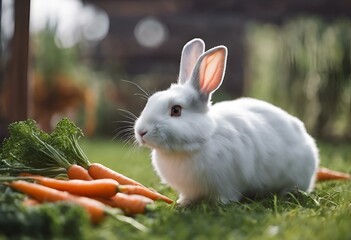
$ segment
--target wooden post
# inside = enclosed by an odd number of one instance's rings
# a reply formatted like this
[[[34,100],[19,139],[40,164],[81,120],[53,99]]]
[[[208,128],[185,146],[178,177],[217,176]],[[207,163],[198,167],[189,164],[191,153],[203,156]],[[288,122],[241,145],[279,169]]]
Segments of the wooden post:
[[[14,20],[15,24],[14,33],[11,44],[11,57],[8,70],[8,77],[6,84],[8,98],[7,105],[7,117],[10,122],[21,120],[25,120],[28,116],[29,95],[28,72],[29,28],[30,4],[30,0],[23,1],[15,0],[14,3]]]

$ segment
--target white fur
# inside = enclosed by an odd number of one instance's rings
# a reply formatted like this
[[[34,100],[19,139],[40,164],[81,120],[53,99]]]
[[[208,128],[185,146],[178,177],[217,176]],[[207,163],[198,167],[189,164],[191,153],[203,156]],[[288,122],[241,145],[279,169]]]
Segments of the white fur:
[[[148,146],[153,149],[152,154],[152,163],[161,180],[180,193],[178,203],[185,205],[204,199],[226,203],[233,201],[239,201],[243,196],[252,195],[264,195],[270,193],[285,193],[298,189],[309,192],[313,189],[316,171],[319,163],[317,148],[313,139],[308,135],[302,122],[281,109],[262,101],[249,98],[243,98],[232,101],[221,102],[211,106],[209,102],[212,92],[203,93],[191,82],[196,80],[196,71],[202,63],[200,58],[190,80],[181,80],[165,91],[159,92],[150,97],[141,115],[135,123],[135,135],[140,144]],[[180,117],[173,117],[169,115],[170,108],[175,105],[182,105],[182,113]],[[210,50],[198,57],[204,58],[209,54],[218,50]],[[220,84],[222,79],[218,79],[218,86],[213,86],[213,92]],[[140,132],[148,132],[141,137]],[[184,49],[182,58],[186,57]],[[203,96],[208,97],[204,102]],[[201,44],[196,42],[191,44]]]

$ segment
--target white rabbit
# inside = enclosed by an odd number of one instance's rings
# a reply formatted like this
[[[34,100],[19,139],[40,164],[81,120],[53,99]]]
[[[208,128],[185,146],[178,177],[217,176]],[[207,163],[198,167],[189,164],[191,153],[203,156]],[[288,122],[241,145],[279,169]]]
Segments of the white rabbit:
[[[219,46],[204,52],[204,42],[200,39],[193,39],[184,46],[182,53],[178,83],[172,85],[168,90],[157,92],[150,97],[134,127],[136,140],[142,145],[146,145],[152,149],[152,163],[161,180],[177,191],[180,195],[177,202],[181,205],[187,205],[202,199],[224,203],[241,200],[244,196],[263,195],[271,193],[283,194],[297,189],[309,192],[314,186],[316,171],[319,164],[318,150],[313,139],[307,132],[302,122],[281,109],[263,101],[247,98],[217,103],[212,106],[210,101],[212,93],[221,85],[226,66],[227,49],[223,46]]]

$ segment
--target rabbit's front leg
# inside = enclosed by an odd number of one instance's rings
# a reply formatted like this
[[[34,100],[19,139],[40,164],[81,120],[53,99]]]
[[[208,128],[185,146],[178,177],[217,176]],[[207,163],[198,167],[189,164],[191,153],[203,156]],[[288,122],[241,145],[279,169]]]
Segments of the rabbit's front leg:
[[[177,204],[179,204],[181,206],[188,206],[194,202],[195,202],[197,201],[193,199],[186,196],[183,195],[185,194],[180,194],[178,200],[177,199]]]

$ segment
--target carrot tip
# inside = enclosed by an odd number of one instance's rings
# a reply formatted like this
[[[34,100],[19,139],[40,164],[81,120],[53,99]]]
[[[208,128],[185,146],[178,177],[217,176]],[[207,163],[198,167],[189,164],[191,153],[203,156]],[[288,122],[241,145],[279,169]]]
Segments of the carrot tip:
[[[336,171],[326,168],[319,168],[317,172],[317,181],[337,180],[351,180],[351,176],[350,174]]]

